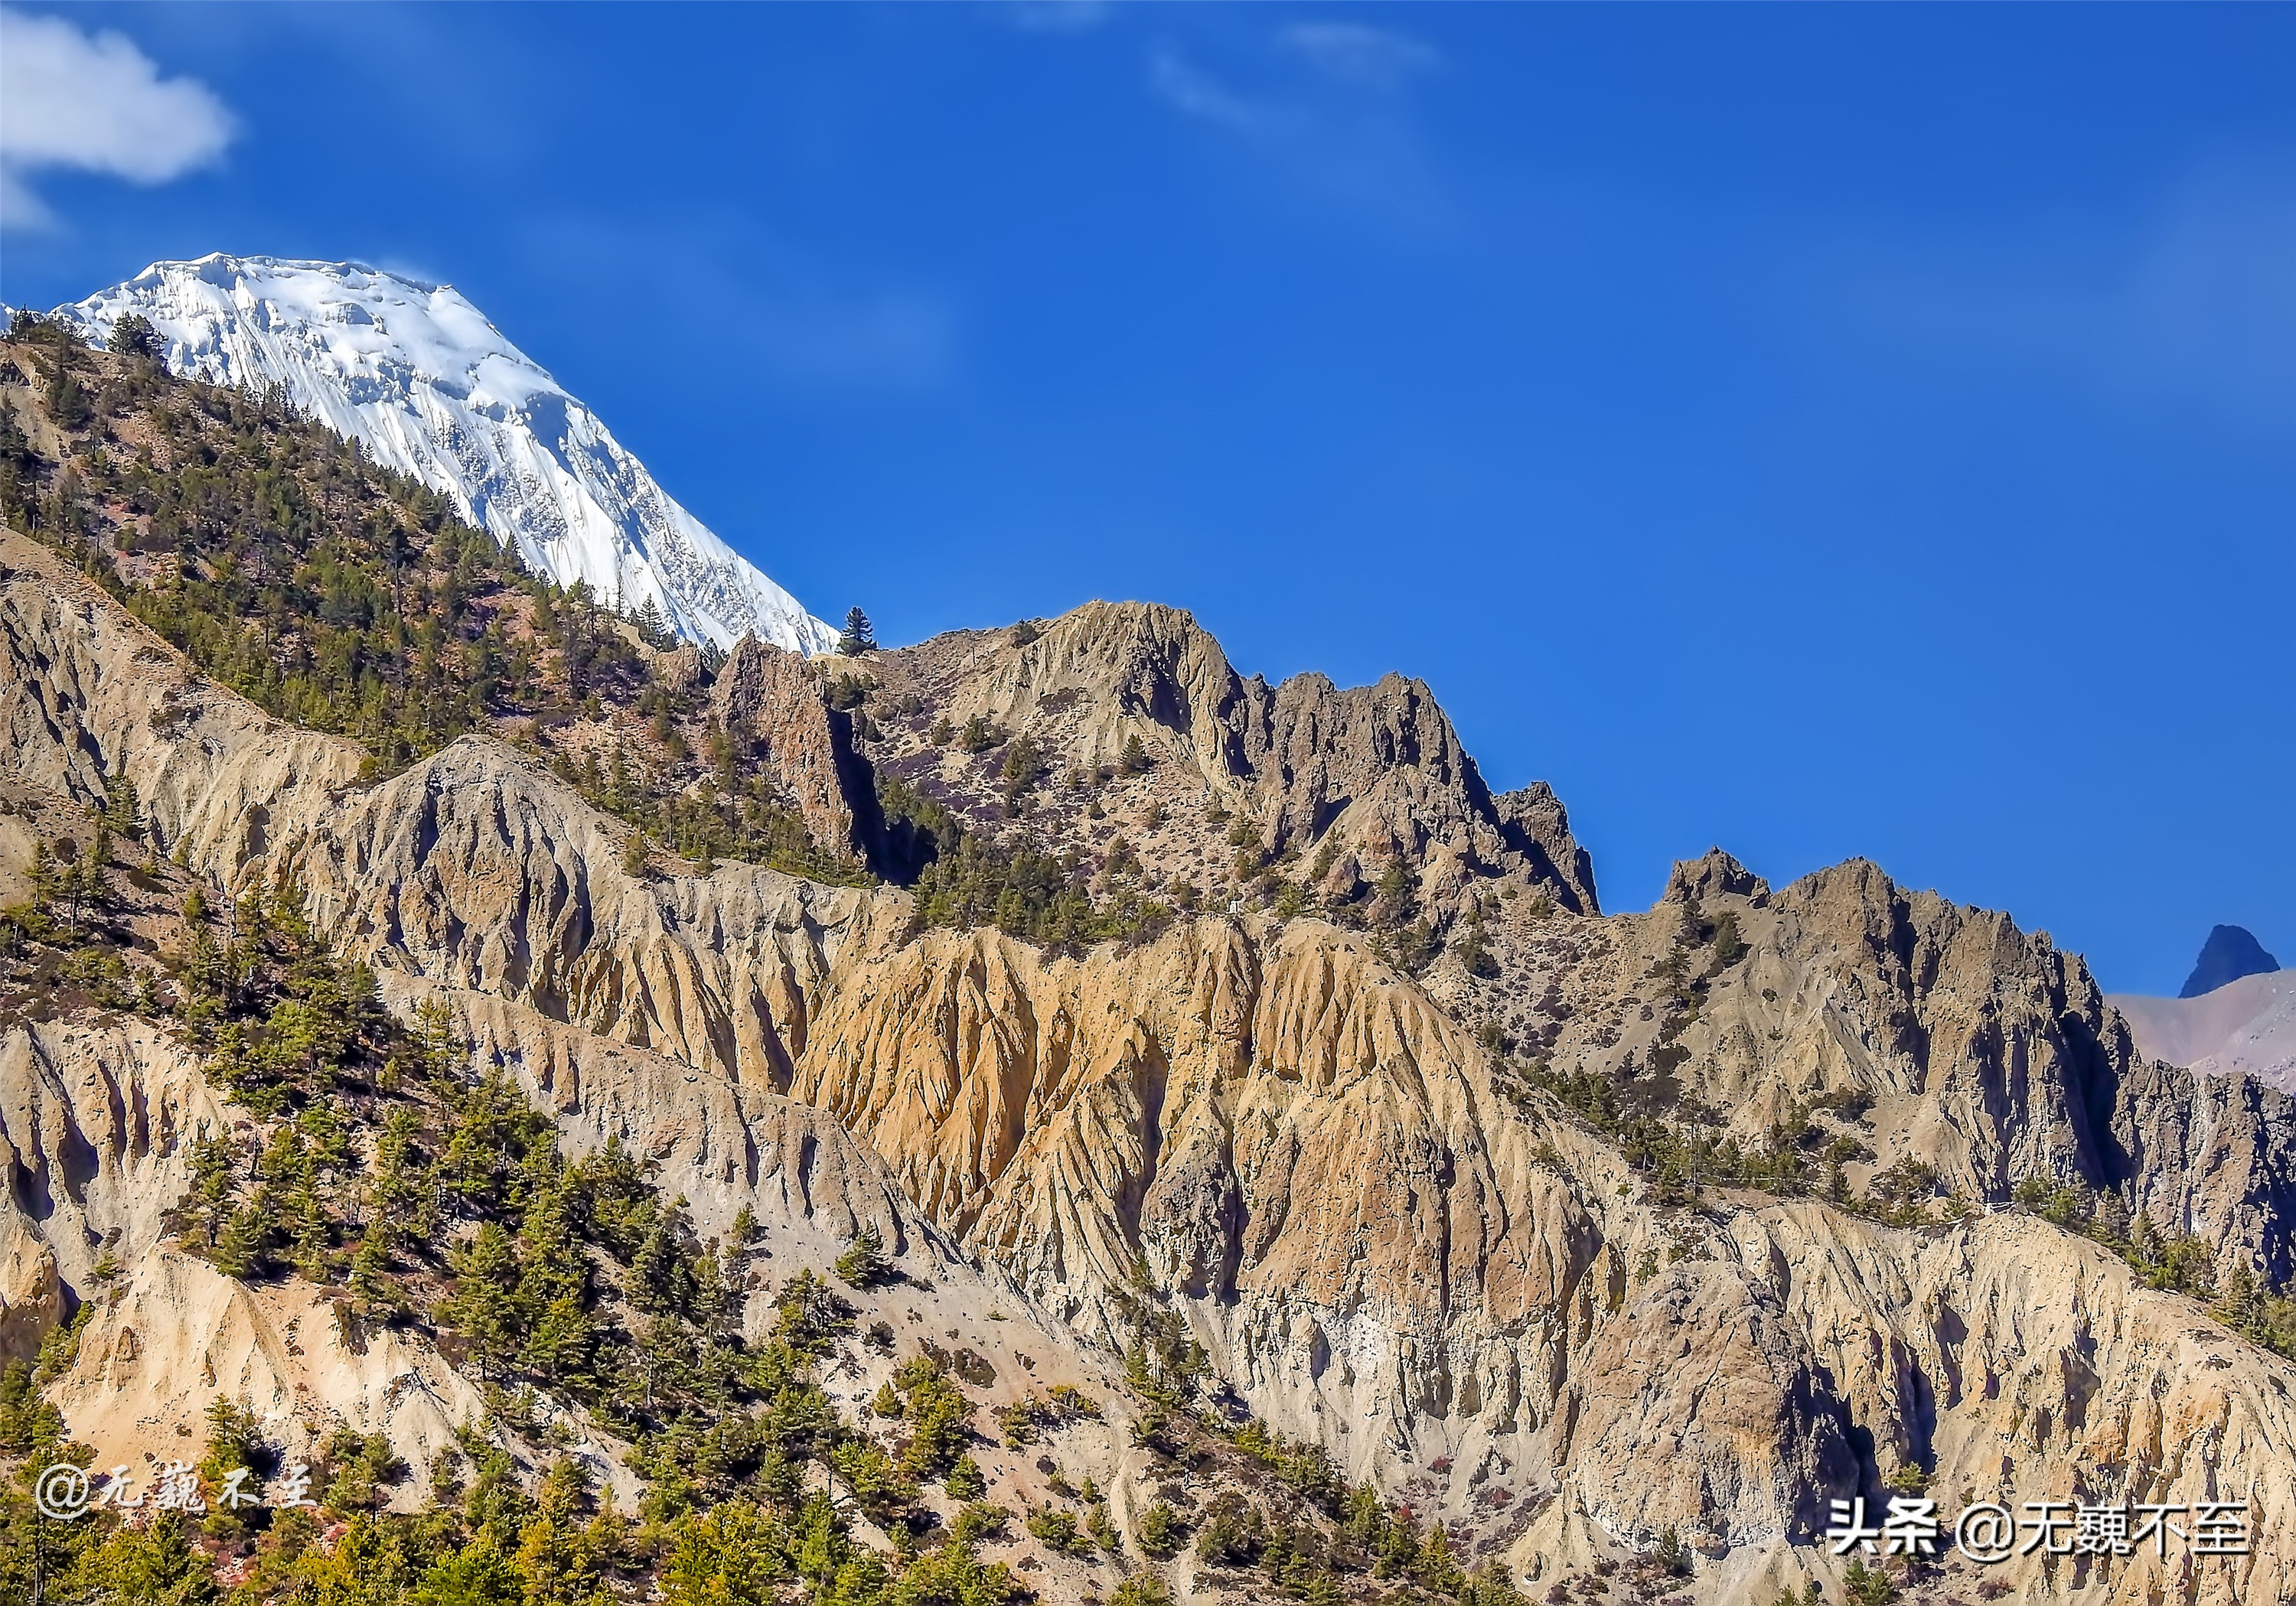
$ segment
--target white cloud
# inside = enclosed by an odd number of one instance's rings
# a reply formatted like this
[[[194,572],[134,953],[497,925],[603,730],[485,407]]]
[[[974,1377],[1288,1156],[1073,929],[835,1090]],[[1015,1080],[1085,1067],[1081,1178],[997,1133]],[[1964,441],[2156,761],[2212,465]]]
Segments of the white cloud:
[[[0,225],[38,226],[53,223],[53,216],[27,180],[40,170],[71,169],[102,174],[144,184],[164,183],[217,159],[234,135],[234,119],[207,86],[188,78],[165,78],[133,42],[117,32],[86,33],[65,20],[0,8]]]
[[[1443,59],[1433,47],[1403,34],[1357,23],[1310,22],[1290,25],[1280,33],[1282,44],[1336,81],[1380,91],[1397,91],[1418,76],[1439,66]]]

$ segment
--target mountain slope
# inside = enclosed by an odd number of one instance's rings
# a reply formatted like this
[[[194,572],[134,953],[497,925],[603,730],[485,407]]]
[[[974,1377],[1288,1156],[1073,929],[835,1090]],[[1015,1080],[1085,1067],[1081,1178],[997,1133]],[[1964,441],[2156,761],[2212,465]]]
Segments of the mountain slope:
[[[296,406],[364,445],[378,461],[451,496],[461,513],[562,586],[585,581],[597,598],[627,613],[653,602],[684,636],[728,646],[745,634],[800,651],[826,651],[837,635],[670,497],[594,415],[512,343],[458,291],[358,265],[213,255],[190,262],[166,262],[54,314],[94,338],[105,337],[122,316],[139,314],[157,329],[175,372],[248,389],[283,386]]]
[[[2170,998],[2119,995],[2108,1000],[2120,1011],[2144,1053],[2204,1075],[2251,1077],[2284,1091],[2296,1093],[2296,971],[2273,971],[2243,977],[2194,997]]]
[[[50,404],[131,430],[120,361],[37,348],[0,394],[32,447],[0,454],[0,505],[42,537],[0,536],[0,889],[84,856],[92,810],[134,775],[142,802],[103,875],[160,922],[188,877],[213,888],[211,925],[244,894],[295,898],[390,1004],[443,1006],[455,1036],[583,1153],[616,1137],[701,1241],[751,1213],[775,1276],[820,1263],[866,1215],[912,1278],[868,1296],[901,1355],[937,1335],[988,1362],[1000,1402],[1046,1376],[1108,1377],[1104,1425],[979,1448],[995,1496],[1034,1507],[1029,1538],[996,1542],[1049,1606],[1085,1606],[1153,1557],[1184,1602],[1474,1600],[1769,1601],[1813,1577],[1849,1599],[1848,1563],[1816,1541],[1830,1501],[1927,1483],[1948,1514],[1974,1499],[2196,1502],[2255,1487],[2251,1557],[2136,1554],[2095,1569],[2026,1556],[1980,1577],[2031,1602],[2279,1600],[2296,1589],[2296,1377],[2252,1274],[2286,1274],[2296,1105],[2278,1094],[2140,1063],[2078,960],[1998,915],[1906,890],[1856,861],[1775,892],[1721,853],[1681,867],[1652,911],[1598,917],[1551,798],[1489,799],[1418,687],[1243,689],[1184,614],[1097,604],[953,674],[964,641],[829,668],[882,684],[825,686],[858,745],[795,743],[825,788],[854,751],[914,770],[982,827],[1112,857],[1119,822],[1161,874],[1218,885],[1220,914],[1147,921],[1115,939],[1030,943],[980,913],[920,931],[931,896],[645,854],[547,733],[477,723],[387,766],[348,736],[294,731],[206,677],[133,618],[186,582],[176,561]],[[283,1278],[168,1282],[131,1185],[178,1167],[199,1089],[143,1098],[95,1061],[124,990],[53,943],[13,960],[43,1020],[1,1023],[0,1127],[14,1150],[0,1216],[0,1327],[19,1347],[78,1307],[92,1312],[78,1359],[46,1396],[100,1429],[153,1371],[200,1379],[201,1323],[219,1307],[263,1315]],[[622,692],[677,733],[662,674],[736,724],[812,698],[824,666],[729,660],[713,678],[685,652],[632,661]],[[294,1366],[336,1370],[335,1409],[397,1433],[359,1369],[301,1342],[260,1357],[291,1391]],[[576,640],[533,635],[529,599],[472,589],[540,680],[562,683]],[[894,1360],[857,1332],[824,1352],[821,1385],[858,1413]],[[1090,1506],[1061,1493],[1062,1473],[1096,1480],[1125,1529],[1089,1561],[1056,1536]],[[446,1359],[485,1332],[457,1286],[425,1325]],[[229,613],[269,653],[324,641],[332,583],[273,640]],[[168,381],[285,455],[298,426]],[[1968,1600],[1976,1579],[1890,1565],[1909,1603]],[[151,1426],[197,1450],[189,1384],[162,1394]],[[164,996],[177,943],[158,930],[128,957]],[[465,1212],[407,1247],[456,1274]],[[840,1430],[854,1473],[868,1442],[909,1431],[892,1413]],[[788,1606],[797,1584],[662,1596]],[[1214,1492],[1206,1446],[1252,1455],[1254,1474]],[[392,487],[353,484],[359,521],[398,514]],[[135,1281],[116,1296],[98,1272],[111,1227]],[[291,567],[338,567],[347,535],[324,530]],[[1438,919],[1457,936],[1432,959],[1401,934]],[[798,1504],[738,1468],[729,1500]],[[317,1242],[302,1286],[351,1290]],[[1512,1575],[1470,1597],[1454,1561]],[[742,1305],[747,1342],[772,1308],[760,1287]],[[724,748],[725,771],[745,782],[758,753]],[[1292,1528],[1308,1489],[1328,1526]],[[645,1499],[676,1497],[652,1457]]]
[[[871,1204],[953,1293],[1000,1289],[1015,1320],[964,1334],[1004,1372],[1015,1338],[1038,1366],[1166,1322],[1204,1345],[1217,1385],[1444,1529],[1462,1561],[1504,1560],[1540,1591],[1646,1558],[1670,1528],[1699,1555],[1678,1590],[1699,1601],[1769,1600],[1779,1585],[1841,1574],[1814,1540],[1828,1502],[1919,1466],[1947,1504],[2062,1496],[2068,1462],[2087,1498],[2194,1501],[2258,1478],[2257,1556],[2235,1567],[2131,1558],[2096,1599],[2279,1599],[2296,1580],[2296,1517],[2276,1471],[2296,1466],[2296,1367],[2239,1340],[2098,1247],[2023,1214],[1892,1228],[1828,1205],[1720,1190],[1680,1209],[1624,1154],[1540,1095],[1509,1094],[1479,1046],[1421,988],[1318,920],[1186,922],[1146,948],[1052,959],[998,934],[908,936],[898,893],[824,889],[743,865],[700,875],[624,873],[613,826],[511,750],[475,737],[366,788],[314,737],[266,783],[247,761],[298,744],[220,692],[190,721],[149,718],[182,663],[40,548],[1,537],[0,635],[11,643],[12,776],[91,799],[94,777],[129,768],[171,779],[150,792],[150,825],[199,872],[248,888],[290,872],[390,997],[446,1000],[482,1055],[514,1073],[578,1146],[619,1134],[711,1228],[744,1201],[801,1262],[832,1249],[850,1206],[824,1199],[816,1154],[837,1151],[835,1193]],[[153,1274],[100,1307],[89,1335],[113,1346],[132,1302],[137,1354],[198,1356],[198,1310]],[[1857,899],[1812,887],[1795,941],[1750,927],[1761,951],[1822,955],[1841,994],[1874,950],[1828,928],[1861,919]],[[53,1395],[94,1425],[111,1420],[120,1386],[94,1345]],[[1086,1459],[1124,1510],[1185,1487],[1166,1462],[1113,1463]],[[1595,947],[1635,946],[1642,917],[1546,916],[1543,935]],[[1999,1118],[2048,1148],[2047,1089],[2010,1084]],[[390,1416],[345,1372],[343,1413],[426,1444],[425,1422]],[[1998,1574],[2034,1602],[2072,1599],[2038,1560]],[[66,1237],[28,1225],[77,1299],[90,1293]],[[1192,1600],[1267,1598],[1219,1562]],[[1046,1497],[1023,1454],[994,1474],[1031,1502]],[[1996,929],[1966,954],[1994,945],[2016,983],[2026,938]],[[1093,1580],[1046,1573],[1043,1598],[1080,1602]],[[1837,996],[1850,1053],[1880,1045]],[[902,1290],[879,1306],[898,1330],[916,1296]],[[74,1141],[33,1170],[66,1176]],[[873,1365],[840,1397],[858,1402],[882,1375]],[[224,810],[202,772],[242,789]]]

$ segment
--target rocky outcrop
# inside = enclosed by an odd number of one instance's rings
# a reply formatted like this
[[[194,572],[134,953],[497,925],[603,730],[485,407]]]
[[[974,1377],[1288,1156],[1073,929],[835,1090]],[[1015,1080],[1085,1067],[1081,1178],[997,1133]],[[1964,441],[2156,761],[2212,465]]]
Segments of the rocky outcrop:
[[[1904,1156],[1934,1166],[1942,1188],[1972,1200],[2005,1201],[2028,1178],[2112,1192],[2164,1228],[2201,1233],[2218,1243],[2226,1267],[2243,1263],[2277,1276],[2295,1268],[2296,1102],[2249,1079],[2212,1079],[2147,1061],[2079,959],[2000,914],[1899,887],[1865,860],[1831,867],[1776,891],[1719,849],[1677,867],[1656,909],[1600,922],[1542,922],[1510,909],[1492,924],[1500,977],[1480,982],[1447,971],[1431,984],[1456,1013],[1488,1021],[1513,1044],[1561,1069],[1618,1077],[1662,1066],[1677,1090],[1673,1105],[1751,1148],[1803,1118],[1856,1148],[1847,1176],[1857,1187]],[[1728,920],[1737,948],[1725,955],[1719,928]]]
[[[1574,895],[1566,906],[1578,913],[1600,914],[1591,856],[1572,836],[1567,813],[1548,783],[1540,781],[1526,788],[1497,795],[1492,801],[1503,829],[1533,864],[1534,870],[1543,881],[1562,884]]]
[[[2296,1274],[2296,1236],[2292,1236],[2292,1212],[2296,1207],[2296,1099],[2251,1077],[2203,1076],[2160,1063],[2138,1061],[2117,1079],[2112,1120],[2113,1174],[2108,1182],[2154,1220],[2193,1232],[2216,1243],[2221,1269],[2246,1265],[2278,1282]]]
[[[1495,800],[1425,684],[1390,674],[1371,687],[1340,690],[1323,676],[1311,674],[1288,679],[1271,692],[1257,680],[1251,683],[1254,717],[1247,738],[1264,844],[1271,852],[1333,840],[1352,849],[1365,866],[1392,857],[1434,863],[1423,881],[1444,902],[1467,872],[1503,873],[1518,866],[1574,914],[1597,911],[1590,856],[1570,837],[1566,815],[1545,783]]]
[[[45,1335],[66,1318],[65,1294],[53,1252],[30,1234],[14,1229],[12,1225],[0,1246],[0,1365],[17,1361],[29,1362],[36,1355]]]
[[[919,1217],[875,1155],[824,1113],[757,1086],[738,1084],[676,1059],[578,1030],[492,994],[392,976],[387,990],[391,1002],[406,1009],[428,999],[448,1004],[479,1066],[507,1071],[558,1122],[570,1152],[594,1153],[611,1137],[662,1176],[675,1177],[697,1230],[706,1237],[725,1237],[743,1208],[782,1235],[799,1235],[824,1265],[834,1258],[864,1225],[876,1229],[889,1250],[938,1274],[966,1274],[952,1258],[947,1241]]]
[[[1744,898],[1759,905],[1767,899],[1770,890],[1767,882],[1753,873],[1734,857],[1717,846],[1697,860],[1677,862],[1661,895],[1661,904],[1678,905],[1702,904],[1707,899]]]
[[[1031,830],[1004,826],[994,775],[931,750],[922,733],[936,720],[1026,737],[1052,755],[1054,771],[1086,775],[1119,766],[1134,740],[1160,772],[1141,798],[1118,797],[1117,819],[1132,821],[1134,839],[1172,826],[1136,823],[1211,810],[1213,826],[1235,815],[1262,853],[1273,856],[1327,847],[1365,879],[1393,856],[1414,866],[1431,912],[1447,920],[1457,910],[1468,878],[1513,875],[1574,912],[1595,909],[1591,861],[1570,836],[1566,815],[1545,786],[1526,790],[1502,809],[1425,684],[1392,674],[1372,686],[1341,690],[1322,675],[1304,674],[1275,685],[1236,674],[1217,643],[1184,611],[1150,604],[1093,602],[1061,617],[1025,641],[1004,633],[965,633],[877,655],[869,665],[885,702],[912,709],[906,724],[885,723],[873,757],[898,774],[930,775],[938,791],[974,810],[993,830]],[[1233,845],[1218,829],[1187,840],[1199,860],[1226,858]],[[1035,822],[1047,840],[1078,828],[1056,799]]]
[[[96,1295],[71,1368],[48,1390],[78,1440],[94,1448],[98,1468],[127,1463],[139,1480],[149,1480],[146,1456],[196,1463],[206,1448],[205,1410],[218,1397],[246,1404],[262,1421],[266,1438],[304,1458],[337,1426],[388,1437],[396,1456],[419,1469],[455,1446],[457,1428],[486,1421],[487,1405],[479,1389],[425,1343],[352,1315],[348,1307],[303,1282],[250,1287],[224,1275],[204,1260],[155,1246],[144,1249],[118,1285]],[[627,1499],[634,1482],[604,1445],[578,1439],[573,1447],[602,1487]],[[391,1503],[405,1510],[420,1507],[423,1491],[412,1481],[393,1491]]]
[[[2026,1500],[2186,1504],[2251,1496],[2255,1554],[2241,1559],[2195,1558],[2172,1545],[2165,1562],[2147,1553],[2085,1568],[2050,1568],[2038,1555],[1976,1574],[2008,1585],[2017,1600],[2095,1599],[2115,1602],[2284,1601],[2296,1589],[2296,1495],[2275,1471],[2296,1459],[2296,1367],[2230,1337],[2189,1299],[2147,1291],[2116,1257],[2027,1216],[2002,1215],[1913,1233],[1871,1226],[1811,1204],[1736,1213],[1722,1228],[1715,1251],[1768,1284],[1792,1326],[1808,1336],[1815,1359],[1848,1418],[1873,1439],[1867,1476],[1917,1463],[1946,1513],[1989,1499],[2019,1510]],[[1885,1490],[1867,1487],[1877,1511]]]
[[[1860,1487],[1861,1467],[1850,1438],[1856,1427],[1800,1327],[1788,1319],[1779,1293],[1734,1264],[1707,1262],[1674,1266],[1645,1282],[1588,1341],[1563,1395],[1547,1446],[1553,1466],[1566,1471],[1577,1510],[1607,1533],[1652,1536],[1669,1528],[1727,1549],[1768,1546],[1787,1536],[1808,1540],[1825,1527],[1828,1495]]]
[[[1052,716],[1069,715],[1062,751],[1084,766],[1120,762],[1128,737],[1154,743],[1155,756],[1185,762],[1208,781],[1233,783],[1250,770],[1244,687],[1214,639],[1185,611],[1154,605],[1091,602],[1054,621],[1029,643],[959,636],[964,654],[947,687],[944,712],[959,725],[977,716],[1005,729],[1024,730]],[[880,655],[886,668],[898,671],[910,653],[926,664],[947,656],[930,644]]]
[[[220,1395],[252,1406],[276,1443],[305,1449],[339,1425],[388,1436],[399,1456],[419,1470],[455,1443],[458,1429],[488,1417],[479,1389],[419,1335],[358,1319],[340,1294],[297,1281],[243,1285],[171,1244],[166,1217],[188,1189],[190,1147],[199,1135],[244,1131],[248,1123],[207,1083],[195,1057],[149,1021],[21,1026],[0,1038],[0,1156],[8,1185],[0,1203],[0,1326],[12,1358],[27,1358],[60,1319],[86,1305],[74,1360],[48,1392],[102,1465],[200,1456],[208,1405]],[[591,1151],[614,1137],[678,1187],[700,1231],[722,1239],[745,1208],[758,1225],[748,1324],[754,1339],[772,1326],[774,1287],[800,1266],[825,1270],[864,1223],[875,1227],[911,1275],[860,1300],[863,1315],[957,1333],[997,1374],[988,1400],[1004,1404],[1055,1381],[1109,1393],[1108,1363],[1084,1357],[996,1272],[975,1269],[905,1200],[878,1158],[819,1111],[651,1053],[586,1034],[490,996],[390,977],[391,1002],[445,999],[480,1063],[506,1069],[559,1124],[570,1151]],[[618,1446],[572,1417],[570,1443],[603,1487],[626,1504],[636,1492]],[[834,1386],[848,1405],[865,1400],[882,1377],[857,1370]],[[1123,1409],[1113,1402],[1112,1430],[1096,1434],[1104,1475],[1114,1469]],[[419,1479],[398,1496],[419,1504]]]
[[[1364,848],[1366,856],[1417,856],[1438,840],[1495,858],[1503,851],[1488,790],[1424,684],[1390,674],[1371,686],[1341,690],[1323,675],[1311,673],[1290,678],[1273,689],[1251,682],[1245,745],[1265,839],[1272,848],[1315,843],[1344,816],[1354,815],[1343,840]]]
[[[825,851],[859,864],[864,844],[857,825],[854,799],[867,790],[850,749],[850,723],[827,708],[819,674],[798,653],[744,636],[718,671],[711,690],[712,711],[748,764],[764,767],[789,794],[814,842]]]
[[[791,1090],[871,1138],[914,1197],[984,1258],[1004,1266],[1049,1313],[1101,1335],[1144,1288],[1180,1313],[1257,1414],[1331,1446],[1348,1465],[1546,1576],[1672,1528],[1718,1558],[1700,1573],[1702,1598],[1740,1599],[1759,1581],[1840,1576],[1809,1545],[1833,1496],[1866,1492],[1910,1463],[1936,1476],[1952,1510],[1973,1498],[2206,1499],[2242,1466],[2292,1464],[2291,1367],[2221,1333],[2188,1301],[2147,1292],[2103,1250],[2022,1215],[1914,1232],[1875,1227],[1816,1205],[1724,1208],[1710,1227],[1648,1206],[1603,1146],[1567,1127],[1517,1117],[1490,1093],[1478,1050],[1414,988],[1324,929],[1301,922],[1271,940],[1234,922],[1206,922],[1128,957],[1046,962],[996,937],[937,938],[836,973]],[[2204,1600],[2280,1586],[2292,1552],[2277,1537],[2257,1563],[2188,1580]],[[2258,1520],[2287,1536],[2292,1518],[2260,1505]],[[2160,1571],[2111,1594],[2142,1601]],[[2056,1598],[2036,1568],[2020,1584]]]
[[[218,1135],[231,1129],[231,1115],[205,1078],[196,1057],[151,1022],[122,1018],[109,1024],[75,1021],[18,1026],[0,1037],[0,1165],[6,1176],[6,1205],[2,1208],[9,1260],[47,1258],[62,1285],[83,1293],[95,1287],[94,1271],[108,1250],[124,1266],[121,1246],[140,1247],[160,1241],[164,1217],[186,1190],[189,1143],[203,1129]]]

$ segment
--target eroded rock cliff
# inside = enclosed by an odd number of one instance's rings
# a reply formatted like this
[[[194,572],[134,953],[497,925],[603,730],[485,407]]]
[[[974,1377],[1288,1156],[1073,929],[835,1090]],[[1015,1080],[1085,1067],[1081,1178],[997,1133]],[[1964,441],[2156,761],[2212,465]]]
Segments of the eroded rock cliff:
[[[1185,611],[1149,604],[1093,602],[1029,631],[961,633],[872,656],[856,669],[872,683],[874,739],[863,749],[887,773],[916,781],[991,831],[1059,847],[1105,848],[1120,834],[1159,888],[1185,883],[1209,895],[1235,874],[1234,852],[1249,848],[1259,862],[1316,852],[1333,884],[1368,882],[1391,860],[1406,864],[1430,909],[1446,918],[1464,908],[1470,881],[1507,876],[1579,913],[1597,907],[1592,865],[1547,788],[1496,799],[1425,684],[1391,674],[1371,686],[1341,690],[1322,675],[1304,674],[1275,685],[1236,673],[1218,644]],[[1015,815],[1005,763],[1014,740],[1026,741],[1048,764],[1047,781]]]
[[[1416,979],[1339,925],[1245,914],[1181,921],[1151,942],[1053,956],[990,930],[918,932],[901,892],[827,888],[742,865],[626,868],[627,832],[506,745],[471,738],[386,780],[365,779],[351,745],[283,729],[219,692],[45,553],[10,537],[0,547],[0,705],[12,781],[92,803],[110,776],[133,774],[167,847],[226,887],[290,874],[317,920],[401,1002],[446,1001],[483,1059],[512,1071],[577,1144],[616,1137],[644,1152],[713,1228],[747,1205],[804,1264],[869,1223],[927,1270],[933,1311],[885,1310],[1088,1381],[1152,1311],[1176,1317],[1250,1410],[1542,1584],[1675,1532],[1702,1553],[1685,1591],[1719,1602],[1840,1569],[1812,1543],[1830,1502],[1916,1467],[1946,1498],[2199,1499],[2259,1481],[2251,1558],[2049,1570],[2038,1559],[1999,1574],[2031,1600],[2273,1600],[2296,1587],[2294,1370],[2083,1241],[2021,1212],[1898,1228],[1734,1189],[1669,1199],[1611,1141],[1519,1074],[1519,1061],[1667,1088],[1682,1120],[1756,1141],[1797,1110],[1854,1142],[1853,1185],[1912,1154],[1972,1200],[1999,1200],[2022,1179],[2083,1180],[2273,1271],[2286,1257],[2287,1101],[2142,1062],[2078,960],[1997,916],[1900,889],[1857,862],[1774,892],[1723,855],[1685,867],[1654,911],[1600,919],[1551,795],[1491,799],[1421,688],[1247,685],[1179,614],[1088,609],[955,675],[946,641],[912,667],[943,673],[948,716],[1043,726],[1081,765],[1153,736],[1161,765],[1258,826],[1379,853],[1447,851],[1472,876],[1490,960],[1480,974],[1452,956]],[[16,1028],[0,1053],[11,1186],[0,1333],[19,1348],[77,1299],[103,1301],[59,1397],[90,1420],[149,1429],[227,1372],[245,1389],[308,1395],[420,1450],[459,1402],[414,1350],[357,1350],[309,1296],[242,1289],[160,1244],[189,1125],[231,1115],[169,1043],[78,1021]],[[117,1291],[98,1291],[94,1258],[115,1229],[134,1263]],[[1115,1438],[1095,1464],[1131,1478]]]

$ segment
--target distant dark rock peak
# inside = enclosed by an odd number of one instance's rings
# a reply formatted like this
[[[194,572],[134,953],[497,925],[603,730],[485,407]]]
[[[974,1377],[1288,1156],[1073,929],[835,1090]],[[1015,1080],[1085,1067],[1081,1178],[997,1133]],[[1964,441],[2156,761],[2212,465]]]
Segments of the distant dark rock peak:
[[[2202,948],[2195,965],[2178,996],[2185,998],[2197,997],[2249,975],[2275,971],[2281,968],[2279,962],[2264,949],[2253,935],[2240,926],[2218,924],[2212,929]]]

